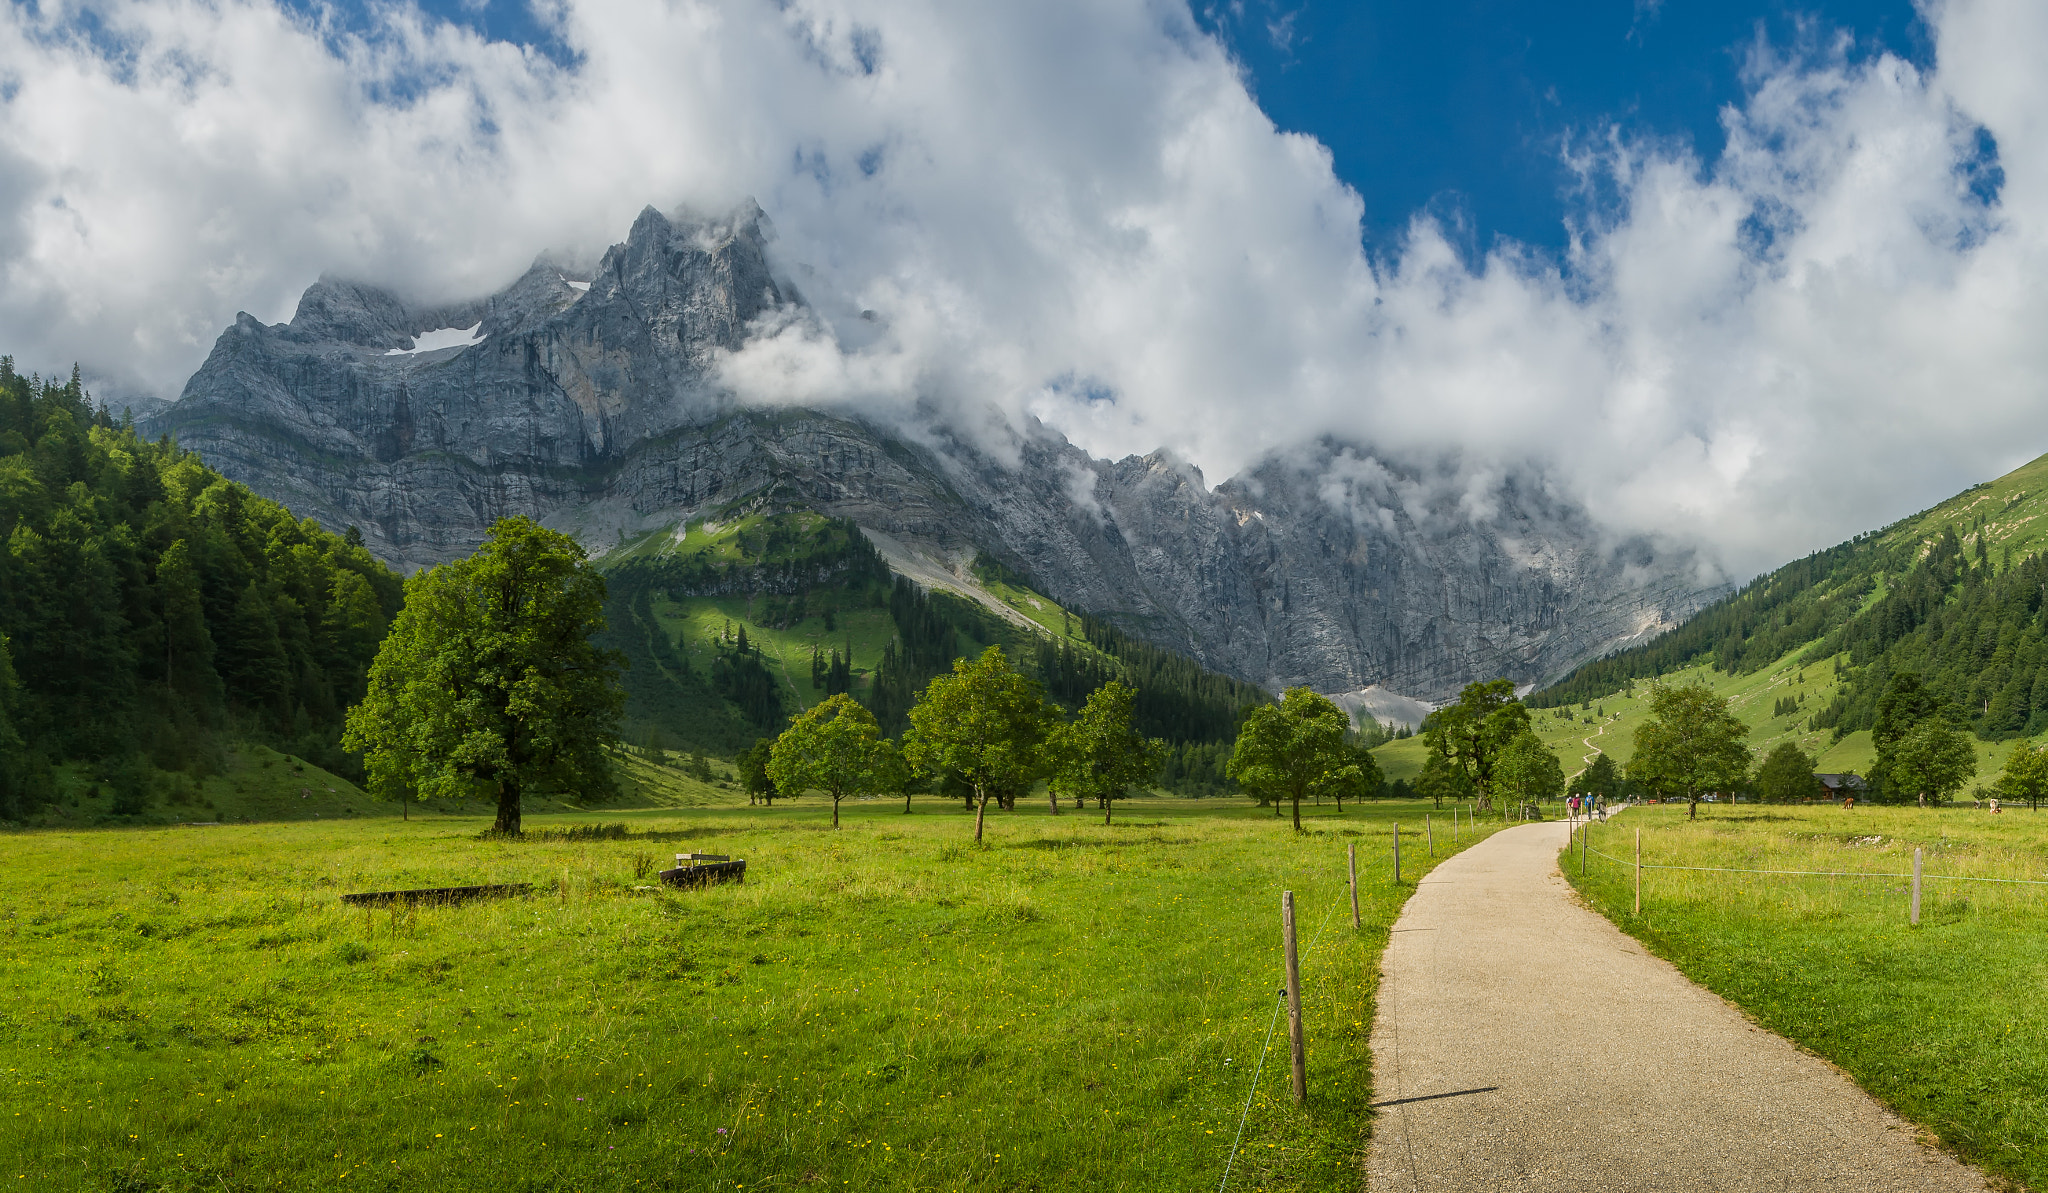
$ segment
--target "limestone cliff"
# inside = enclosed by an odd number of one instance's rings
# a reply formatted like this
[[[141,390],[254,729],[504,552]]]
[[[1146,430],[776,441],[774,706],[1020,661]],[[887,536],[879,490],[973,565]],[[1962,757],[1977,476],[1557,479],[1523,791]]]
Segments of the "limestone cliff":
[[[1453,463],[1398,463],[1355,445],[1318,442],[1210,489],[1198,471],[1164,454],[1099,461],[1036,424],[1014,431],[1000,458],[937,425],[909,434],[849,414],[740,407],[714,384],[717,353],[741,346],[758,317],[804,301],[770,266],[765,219],[751,204],[720,220],[672,220],[649,208],[587,277],[543,259],[504,292],[467,304],[419,309],[376,287],[324,279],[307,291],[290,323],[272,326],[240,315],[174,404],[151,414],[144,429],[171,433],[223,472],[331,527],[358,525],[377,554],[408,569],[467,552],[496,518],[522,512],[576,532],[597,551],[636,535],[742,509],[806,507],[855,519],[895,547],[946,567],[984,549],[1026,572],[1046,593],[1247,680],[1343,693],[1370,688],[1441,700],[1469,679],[1499,675],[1534,683],[1673,623],[1715,595],[1688,557],[1663,558],[1642,542],[1608,542],[1584,511],[1548,492],[1538,475],[1511,475],[1474,494]]]

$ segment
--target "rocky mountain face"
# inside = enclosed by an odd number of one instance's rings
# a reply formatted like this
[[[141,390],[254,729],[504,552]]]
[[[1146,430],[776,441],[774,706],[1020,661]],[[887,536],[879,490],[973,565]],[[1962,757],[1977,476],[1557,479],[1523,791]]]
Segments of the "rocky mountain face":
[[[1547,681],[1586,659],[1665,629],[1718,594],[1688,558],[1663,558],[1642,542],[1607,542],[1584,511],[1549,494],[1538,476],[1509,477],[1475,495],[1461,487],[1454,465],[1399,464],[1345,443],[1319,442],[1210,489],[1196,469],[1163,454],[1099,461],[1039,425],[1018,429],[999,455],[941,427],[890,428],[847,413],[741,407],[715,385],[717,354],[742,346],[755,319],[804,301],[770,266],[764,216],[752,204],[720,220],[671,220],[649,208],[587,278],[543,258],[504,292],[469,304],[420,310],[377,288],[325,279],[309,289],[287,325],[238,316],[176,403],[150,415],[143,429],[171,433],[224,473],[330,527],[359,526],[375,553],[408,569],[468,552],[498,517],[525,513],[574,532],[595,550],[710,518],[798,506],[856,519],[910,575],[957,574],[977,550],[1004,559],[1051,596],[1246,680],[1339,693],[1388,692],[1439,701],[1475,677]]]

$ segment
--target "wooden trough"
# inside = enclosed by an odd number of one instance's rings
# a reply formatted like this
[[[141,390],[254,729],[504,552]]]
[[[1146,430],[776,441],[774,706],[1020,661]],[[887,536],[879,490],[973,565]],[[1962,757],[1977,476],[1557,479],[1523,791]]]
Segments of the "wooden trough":
[[[502,884],[343,894],[340,898],[344,903],[361,906],[384,906],[396,903],[414,904],[421,903],[460,903],[475,899],[508,897],[528,894],[532,890],[529,883]]]
[[[663,883],[678,887],[696,887],[725,882],[744,882],[746,859],[733,859],[726,855],[688,853],[676,855],[677,866],[673,870],[659,871],[658,876]]]

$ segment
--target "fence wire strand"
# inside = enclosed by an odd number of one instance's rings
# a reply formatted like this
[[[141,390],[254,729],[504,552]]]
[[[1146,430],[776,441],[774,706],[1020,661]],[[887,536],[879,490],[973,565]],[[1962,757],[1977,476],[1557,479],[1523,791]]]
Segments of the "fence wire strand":
[[[1240,1120],[1219,1188],[1220,1193],[1226,1188],[1235,1157],[1238,1153],[1251,1104],[1255,1096],[1264,1062],[1268,1054],[1280,1012],[1285,1006],[1286,987],[1282,985],[1279,990],[1264,1047],[1259,1058],[1241,1115]],[[1326,914],[1303,957],[1312,956],[1323,932],[1336,908],[1333,904]]]
[[[1748,869],[1727,867],[1691,866],[1645,863],[1615,857],[1588,845],[1588,852],[1627,867],[1639,865],[1644,869],[1708,872],[1722,872],[1765,875],[1834,877],[1840,878],[1907,879],[1915,876],[1910,872],[1827,872]],[[1922,881],[1935,880],[2037,885],[2048,885],[2048,880],[2034,880],[1971,876],[1943,875],[1922,873]]]

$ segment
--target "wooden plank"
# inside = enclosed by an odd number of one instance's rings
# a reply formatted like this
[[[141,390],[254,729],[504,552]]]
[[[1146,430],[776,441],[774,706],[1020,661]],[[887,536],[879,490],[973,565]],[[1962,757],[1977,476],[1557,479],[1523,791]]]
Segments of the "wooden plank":
[[[723,882],[744,882],[746,859],[738,859],[729,861],[702,865],[680,866],[675,869],[659,872],[658,877],[664,883],[672,886],[683,887],[703,886]]]
[[[381,906],[393,903],[457,903],[473,899],[517,896],[531,893],[531,883],[517,883],[439,888],[434,888],[343,894],[340,898],[345,903],[355,905]]]

